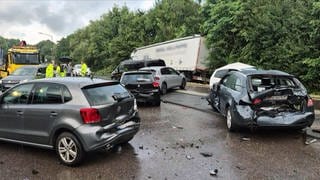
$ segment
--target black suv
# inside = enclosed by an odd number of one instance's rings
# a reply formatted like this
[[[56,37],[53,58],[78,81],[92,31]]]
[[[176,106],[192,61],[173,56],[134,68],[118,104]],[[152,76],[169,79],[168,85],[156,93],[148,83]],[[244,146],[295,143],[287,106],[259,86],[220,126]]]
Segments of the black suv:
[[[111,74],[111,79],[116,80],[120,80],[121,76],[123,72],[132,71],[136,71],[143,67],[160,66],[166,66],[165,61],[161,59],[142,60],[136,60],[128,59],[130,60],[125,60],[121,62]]]
[[[159,83],[155,80],[152,72],[148,71],[129,71],[131,72],[126,72],[122,74],[122,76],[120,80],[120,83],[126,88],[134,95],[138,102],[150,102],[154,105],[156,106],[160,106],[161,101],[160,100]]]

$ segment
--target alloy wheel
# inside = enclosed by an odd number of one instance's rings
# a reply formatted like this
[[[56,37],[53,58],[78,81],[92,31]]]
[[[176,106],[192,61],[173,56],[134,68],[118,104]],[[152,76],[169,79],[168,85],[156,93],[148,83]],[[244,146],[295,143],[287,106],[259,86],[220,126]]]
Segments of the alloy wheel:
[[[62,160],[68,163],[71,163],[77,158],[78,152],[76,144],[71,138],[67,137],[64,137],[60,139],[58,143],[58,151],[60,156]]]

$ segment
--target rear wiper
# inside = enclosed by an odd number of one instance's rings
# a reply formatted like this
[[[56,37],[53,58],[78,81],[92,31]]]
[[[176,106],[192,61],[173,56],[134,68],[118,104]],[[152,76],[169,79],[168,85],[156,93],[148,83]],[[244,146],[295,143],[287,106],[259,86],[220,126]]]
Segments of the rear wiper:
[[[112,97],[114,100],[119,102],[122,101],[122,100],[127,98],[130,97],[129,93],[114,93],[112,96]]]

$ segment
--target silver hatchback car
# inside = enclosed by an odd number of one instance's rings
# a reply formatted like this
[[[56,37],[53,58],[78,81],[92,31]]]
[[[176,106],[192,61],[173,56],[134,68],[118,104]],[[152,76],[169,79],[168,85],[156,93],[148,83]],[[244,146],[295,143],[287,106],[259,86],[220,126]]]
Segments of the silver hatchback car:
[[[35,80],[25,83],[20,84],[4,92],[0,97],[0,140],[35,146],[45,148],[55,149],[59,158],[63,164],[72,166],[77,165],[82,161],[87,152],[104,148],[108,149],[117,144],[126,143],[131,140],[138,131],[140,126],[140,121],[134,96],[130,93],[122,86],[118,82],[99,79],[84,78],[55,78]]]
[[[152,67],[147,67],[141,68],[138,70],[145,71],[151,71],[154,75],[155,81],[159,83],[160,89],[161,94],[166,94],[168,89],[177,88],[175,87],[180,87],[180,89],[185,89],[186,84],[186,80],[185,76],[174,69],[170,67],[162,66],[150,66]]]

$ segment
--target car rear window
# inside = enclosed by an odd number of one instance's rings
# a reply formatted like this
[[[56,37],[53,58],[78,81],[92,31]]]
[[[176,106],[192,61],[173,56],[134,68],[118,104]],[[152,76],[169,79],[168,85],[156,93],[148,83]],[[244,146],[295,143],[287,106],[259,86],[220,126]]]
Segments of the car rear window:
[[[131,62],[127,64],[121,64],[119,67],[120,71],[134,71],[139,69],[143,67],[144,67],[144,62],[140,62],[139,61],[135,62]]]
[[[111,104],[126,98],[130,97],[130,95],[128,91],[122,86],[119,84],[115,84],[117,85],[108,85],[100,86],[102,85],[96,86],[91,86],[88,88],[84,88],[83,90],[88,99],[89,102],[92,106],[97,105]]]
[[[272,88],[280,87],[281,88],[294,88],[298,87],[298,86],[292,77],[280,76],[252,76],[250,79],[251,90],[259,92]]]
[[[151,72],[149,73],[134,73],[126,74],[122,77],[121,82],[123,84],[127,84],[139,82],[152,82],[153,80],[153,76]]]
[[[153,60],[155,61],[151,60],[150,61],[146,61],[146,67],[155,66],[166,66],[165,62],[162,60]]]

